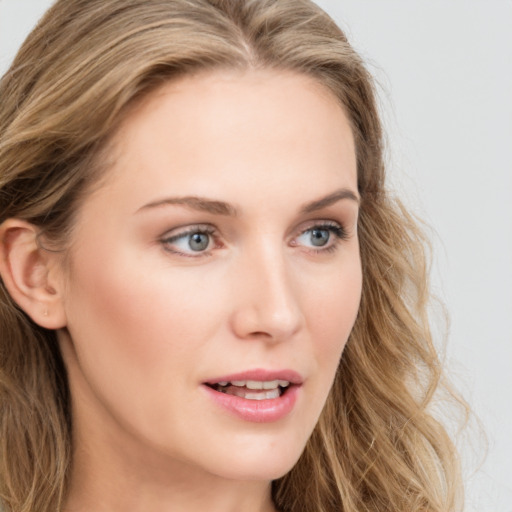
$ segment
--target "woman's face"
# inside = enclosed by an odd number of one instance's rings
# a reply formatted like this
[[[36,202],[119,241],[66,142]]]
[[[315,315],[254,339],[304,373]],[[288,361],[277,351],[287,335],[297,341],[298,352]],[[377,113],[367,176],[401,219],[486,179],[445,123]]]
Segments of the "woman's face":
[[[62,302],[68,324],[58,334],[68,371],[72,395],[76,445],[96,446],[96,454],[142,464],[148,458],[155,467],[184,467],[224,478],[268,480],[284,475],[297,461],[319,417],[358,310],[362,279],[357,232],[358,200],[354,143],[346,114],[327,90],[305,76],[274,71],[215,72],[186,78],[167,84],[130,112],[115,137],[112,161],[105,182],[87,198],[79,210],[63,281]]]

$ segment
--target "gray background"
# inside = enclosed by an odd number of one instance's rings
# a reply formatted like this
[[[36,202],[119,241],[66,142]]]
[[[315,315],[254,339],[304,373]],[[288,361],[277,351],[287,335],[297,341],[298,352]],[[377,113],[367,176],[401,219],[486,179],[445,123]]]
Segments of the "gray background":
[[[473,421],[471,439],[461,438],[467,487],[467,511],[512,512],[512,252],[512,29],[512,0],[320,0],[320,4],[336,19],[365,58],[379,83],[382,107],[389,139],[390,181],[404,196],[408,205],[433,227],[435,261],[433,269],[434,291],[447,305],[451,318],[447,360],[452,377],[480,418],[487,433],[489,446],[487,460],[481,463],[482,443]],[[46,0],[0,0],[0,74],[5,71],[22,41],[38,18],[52,2]]]

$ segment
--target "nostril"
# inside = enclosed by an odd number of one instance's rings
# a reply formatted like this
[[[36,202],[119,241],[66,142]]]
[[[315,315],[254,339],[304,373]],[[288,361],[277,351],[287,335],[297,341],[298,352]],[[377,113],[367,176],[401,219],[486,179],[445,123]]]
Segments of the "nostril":
[[[272,338],[271,334],[270,334],[267,332],[260,331],[256,331],[256,332],[249,333],[249,337],[256,339],[259,338]]]

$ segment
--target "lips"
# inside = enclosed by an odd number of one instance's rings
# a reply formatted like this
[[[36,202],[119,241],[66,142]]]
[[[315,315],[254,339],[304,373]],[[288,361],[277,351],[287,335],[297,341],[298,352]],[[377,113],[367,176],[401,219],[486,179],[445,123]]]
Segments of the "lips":
[[[290,413],[295,404],[303,379],[298,373],[292,370],[269,371],[260,369],[219,377],[205,382],[203,386],[215,403],[231,413],[246,421],[259,422],[277,421]]]

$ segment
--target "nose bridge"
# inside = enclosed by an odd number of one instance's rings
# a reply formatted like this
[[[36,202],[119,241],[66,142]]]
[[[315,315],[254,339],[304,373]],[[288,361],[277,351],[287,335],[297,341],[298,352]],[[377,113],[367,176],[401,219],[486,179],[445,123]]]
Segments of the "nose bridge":
[[[240,278],[237,284],[236,302],[234,316],[236,333],[243,337],[260,335],[278,341],[283,340],[291,336],[299,330],[302,323],[302,315],[298,290],[291,271],[290,264],[287,259],[282,241],[272,240],[268,236],[265,241],[257,244],[241,256],[240,267]]]

